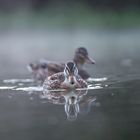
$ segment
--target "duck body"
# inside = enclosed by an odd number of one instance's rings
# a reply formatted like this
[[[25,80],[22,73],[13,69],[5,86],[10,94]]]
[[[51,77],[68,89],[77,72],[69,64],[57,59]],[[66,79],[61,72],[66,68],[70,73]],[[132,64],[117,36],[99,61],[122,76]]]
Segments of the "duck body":
[[[34,81],[38,82],[39,80],[42,84],[44,82],[46,78],[56,73],[62,72],[64,69],[64,65],[66,64],[62,63],[52,62],[45,60],[39,60],[41,61],[37,61],[29,64],[27,67],[30,72],[31,73],[34,80]]]
[[[43,85],[43,88],[49,90],[58,89],[62,89],[77,88],[87,88],[87,83],[81,78],[80,77],[80,76],[75,77],[76,79],[76,83],[74,84],[67,83],[65,80],[65,77],[63,72],[58,72],[60,73],[57,73],[51,76],[46,79]]]
[[[43,89],[44,91],[48,90],[61,89],[70,89],[83,88],[87,88],[87,84],[78,74],[78,70],[75,63],[73,62],[68,62],[65,66],[64,71],[62,72],[57,73],[50,76],[46,79],[43,85]]]

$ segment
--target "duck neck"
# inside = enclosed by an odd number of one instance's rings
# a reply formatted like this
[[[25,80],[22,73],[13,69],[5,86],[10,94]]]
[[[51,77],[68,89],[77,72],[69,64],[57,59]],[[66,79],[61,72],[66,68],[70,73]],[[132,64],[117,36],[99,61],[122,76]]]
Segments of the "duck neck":
[[[84,60],[83,60],[79,58],[75,57],[74,58],[73,60],[79,70],[80,69],[82,68],[84,64]]]

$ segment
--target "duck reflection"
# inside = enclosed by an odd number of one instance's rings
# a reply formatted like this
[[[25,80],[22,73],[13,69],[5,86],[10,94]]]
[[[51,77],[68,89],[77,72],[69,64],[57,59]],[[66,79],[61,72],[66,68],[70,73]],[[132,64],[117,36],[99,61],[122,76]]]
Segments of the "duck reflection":
[[[96,97],[92,96],[87,96],[88,90],[79,90],[63,91],[48,91],[50,90],[43,92],[40,97],[44,99],[46,99],[50,102],[54,104],[60,105],[64,105],[64,109],[68,120],[70,121],[74,121],[76,120],[79,113],[86,113],[84,112],[88,113],[90,110],[91,104],[96,101]]]
[[[65,98],[65,103],[64,107],[67,117],[68,120],[72,120],[73,121],[74,119],[75,121],[79,112],[79,105],[77,97],[74,95],[70,95],[72,96],[64,96]]]

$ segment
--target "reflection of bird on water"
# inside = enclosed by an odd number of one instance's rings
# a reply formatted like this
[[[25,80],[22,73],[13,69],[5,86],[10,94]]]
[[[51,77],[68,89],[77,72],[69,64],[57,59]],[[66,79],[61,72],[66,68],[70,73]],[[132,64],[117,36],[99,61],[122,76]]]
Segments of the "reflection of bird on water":
[[[56,92],[52,91],[44,92],[40,97],[44,99],[46,99],[51,103],[58,105],[64,105],[64,109],[67,116],[67,119],[71,121],[72,121],[76,120],[79,113],[81,114],[85,114],[89,113],[91,106],[94,105],[96,106],[100,104],[95,102],[96,100],[95,96],[88,96],[87,93],[89,91],[85,90],[81,90],[83,91],[77,90],[74,91],[54,91]]]
[[[31,63],[28,65],[28,68],[32,74],[34,79],[37,81],[45,82],[43,81],[49,76],[56,73],[61,72],[63,71],[65,66],[64,63],[62,63],[50,62],[46,60],[42,60],[42,61]],[[77,66],[78,70],[79,70],[79,74],[82,78],[86,80],[87,79],[91,76],[81,67],[86,63],[93,64],[96,62],[90,58],[89,58],[88,54],[87,49],[83,47],[80,47],[76,49],[75,54],[73,60]]]
[[[79,105],[78,101],[77,96],[73,96],[75,95],[67,97],[65,95],[65,98],[66,102],[64,108],[65,106],[65,110],[67,117],[68,120],[73,121],[77,119],[77,116],[79,112]]]
[[[60,105],[64,105],[65,112],[67,116],[67,119],[71,121],[73,121],[77,119],[77,116],[80,111],[79,107],[79,103],[82,99],[84,95],[85,96],[87,94],[87,90],[81,90],[83,91],[77,90],[79,91],[74,90],[76,91],[71,91],[57,92],[59,91],[53,92],[54,91],[43,92],[40,97],[43,98],[48,99],[48,101],[54,104]]]
[[[45,92],[46,90],[61,89],[67,89],[67,90],[79,88],[87,88],[87,84],[78,74],[78,70],[76,64],[73,62],[67,62],[65,65],[64,71],[62,72],[57,73],[51,76],[46,79],[43,85],[43,91]]]

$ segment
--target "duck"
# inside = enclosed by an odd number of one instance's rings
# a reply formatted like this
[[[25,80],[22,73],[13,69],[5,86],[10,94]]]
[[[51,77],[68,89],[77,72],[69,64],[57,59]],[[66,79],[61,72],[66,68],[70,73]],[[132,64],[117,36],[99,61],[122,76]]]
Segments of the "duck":
[[[31,73],[33,75],[33,79],[36,81],[41,81],[43,83],[44,81],[47,77],[59,72],[63,72],[63,71],[65,67],[65,63],[61,63],[53,62],[46,60],[42,59],[42,60],[35,62],[31,63],[28,65],[28,69]],[[90,59],[87,49],[84,47],[78,47],[75,51],[75,52],[74,56],[73,61],[76,65],[78,69],[78,74],[85,80],[89,78],[90,76],[90,75],[87,71],[83,69],[83,65],[86,63],[91,64],[95,64],[95,59],[94,61],[91,57]]]
[[[71,90],[79,88],[87,88],[88,86],[87,82],[83,79],[81,77],[78,73],[78,69],[76,63],[72,61],[68,61],[65,65],[64,71],[62,72],[56,73],[48,77],[43,84],[43,92],[45,92],[49,90],[63,89],[67,90]]]

